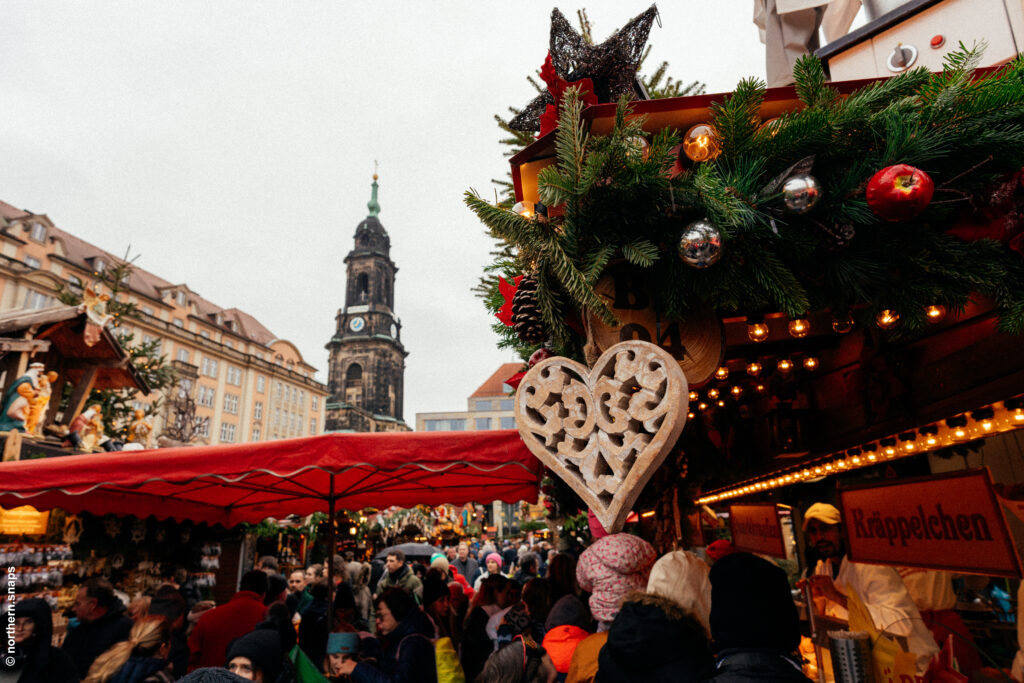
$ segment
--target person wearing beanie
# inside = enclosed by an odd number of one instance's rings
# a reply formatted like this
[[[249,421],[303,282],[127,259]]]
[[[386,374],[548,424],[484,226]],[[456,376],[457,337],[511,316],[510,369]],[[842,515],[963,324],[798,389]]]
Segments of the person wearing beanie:
[[[918,674],[923,674],[933,656],[939,652],[939,647],[927,627],[896,569],[886,566],[851,562],[847,557],[841,530],[842,516],[838,508],[826,503],[815,503],[805,512],[803,527],[808,545],[814,548],[823,559],[818,561],[813,574],[807,578],[804,585],[810,585],[815,597],[825,599],[825,615],[848,620],[848,596],[851,591],[856,593],[865,605],[876,627],[895,635],[906,637],[908,650],[916,655]]]
[[[584,602],[574,594],[568,594],[559,599],[552,607],[544,624],[546,632],[541,645],[549,655],[557,674],[557,681],[565,681],[569,670],[573,655],[579,643],[591,635],[593,627],[593,620]]]
[[[625,533],[618,533],[603,537],[586,549],[579,558],[576,570],[577,581],[582,589],[591,593],[589,603],[592,615],[600,623],[599,630],[607,630],[617,613],[620,599],[631,591],[646,589],[650,569],[656,557],[653,547],[640,537]]]
[[[675,601],[698,618],[707,632],[711,603],[711,585],[708,578],[709,566],[691,551],[677,550],[665,554],[654,563],[647,586],[647,592],[657,594]]]
[[[485,556],[485,571],[480,573],[473,586],[474,591],[479,591],[482,583],[488,576],[500,574],[504,563],[501,555],[496,552],[493,552]]]
[[[608,632],[607,640],[599,655],[599,664],[595,680],[598,683],[625,683],[636,681],[655,683],[696,683],[704,680],[715,664],[703,625],[679,604],[662,596],[637,591],[627,594]]]
[[[437,670],[434,645],[431,639],[435,636],[428,616],[417,606],[413,597],[407,592],[392,586],[379,595],[375,601],[376,615],[376,630],[383,647],[380,657],[376,663],[348,660],[340,663],[338,670],[341,675],[349,675],[354,683],[384,683],[390,681],[415,681],[425,683],[437,683]]]
[[[279,633],[274,629],[259,629],[237,638],[228,649],[226,668],[242,678],[260,683],[275,683],[281,670],[282,656]]]
[[[358,634],[353,632],[336,632],[329,634],[327,646],[327,660],[325,664],[325,673],[329,681],[339,681],[348,680],[341,673],[341,668],[344,662],[348,660],[356,661],[359,654],[360,638]]]
[[[195,670],[179,679],[177,683],[243,683],[247,680],[231,672],[224,668],[216,667],[206,667]]]
[[[785,572],[766,560],[746,552],[737,552],[719,559],[710,570],[711,594],[710,626],[713,642],[718,653],[717,672],[711,680],[717,683],[738,683],[750,681],[767,681],[808,683],[801,671],[800,656],[796,653],[800,643],[799,619]]]
[[[436,569],[447,576],[450,568],[450,563],[443,553],[436,553],[431,556],[429,568]]]
[[[725,556],[737,552],[736,548],[731,541],[723,539],[719,539],[708,545],[705,552],[712,564]]]
[[[436,631],[436,637],[453,637],[451,604],[450,599],[450,591],[447,583],[436,569],[431,569],[423,581],[423,609],[434,624]]]

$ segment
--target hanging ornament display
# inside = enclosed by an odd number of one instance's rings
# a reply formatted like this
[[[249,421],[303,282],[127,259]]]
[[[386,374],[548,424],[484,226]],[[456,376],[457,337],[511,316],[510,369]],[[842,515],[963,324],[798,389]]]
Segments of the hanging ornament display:
[[[721,258],[722,241],[721,234],[717,228],[706,219],[700,219],[687,225],[680,237],[678,248],[681,259],[688,265],[695,268],[705,268],[717,262]]]
[[[533,367],[522,382],[515,401],[516,424],[526,446],[557,476],[580,496],[608,532],[619,532],[647,483],[669,455],[686,422],[687,379],[674,358],[658,346],[642,341],[625,341],[605,350],[591,369],[564,357],[550,358]]]
[[[681,150],[690,161],[697,163],[713,160],[719,155],[721,150],[714,127],[708,124],[697,124],[689,129],[684,136],[681,146]],[[683,159],[679,160],[684,166],[688,165]]]
[[[906,164],[896,164],[880,170],[869,180],[866,191],[866,198],[869,208],[878,216],[887,221],[894,222],[912,219],[925,210],[932,198],[934,191],[934,183],[926,172]]]
[[[800,173],[789,177],[783,184],[781,189],[785,208],[788,213],[800,215],[809,212],[819,201],[822,191],[819,183],[815,177],[806,173]]]
[[[513,298],[511,307],[512,317],[511,315],[512,325],[521,340],[529,344],[539,344],[547,340],[548,334],[542,319],[541,313],[537,299],[537,280],[533,274],[522,278]]]

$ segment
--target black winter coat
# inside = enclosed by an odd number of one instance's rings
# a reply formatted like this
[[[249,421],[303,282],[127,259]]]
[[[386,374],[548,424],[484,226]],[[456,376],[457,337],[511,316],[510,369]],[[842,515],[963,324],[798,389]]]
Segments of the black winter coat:
[[[798,661],[778,651],[762,650],[723,650],[718,656],[715,675],[707,679],[705,683],[748,683],[752,682],[775,683],[812,683],[802,673]]]
[[[72,658],[80,678],[85,678],[94,660],[113,645],[128,639],[134,621],[124,615],[124,606],[118,599],[108,612],[94,621],[80,623],[68,633],[61,648]]]
[[[378,661],[375,665],[362,662],[357,664],[350,677],[354,683],[437,683],[434,642],[434,627],[428,616],[419,609],[415,609],[400,622],[394,631],[384,636],[384,649]]]

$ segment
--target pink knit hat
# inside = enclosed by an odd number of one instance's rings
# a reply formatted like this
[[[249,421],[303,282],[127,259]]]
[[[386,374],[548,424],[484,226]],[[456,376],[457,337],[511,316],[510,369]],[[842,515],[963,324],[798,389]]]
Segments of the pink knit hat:
[[[485,558],[485,565],[492,561],[496,562],[499,569],[501,569],[503,565],[503,561],[501,556],[497,553],[489,553]]]

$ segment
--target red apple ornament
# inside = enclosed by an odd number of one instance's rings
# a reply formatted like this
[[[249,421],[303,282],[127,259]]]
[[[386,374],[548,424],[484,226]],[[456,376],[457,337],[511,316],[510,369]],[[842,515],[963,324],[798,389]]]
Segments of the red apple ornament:
[[[908,220],[920,214],[927,206],[931,200],[934,192],[934,182],[924,171],[906,164],[897,164],[885,168],[874,174],[867,185],[866,198],[869,208],[877,215],[887,221],[894,222]]]

